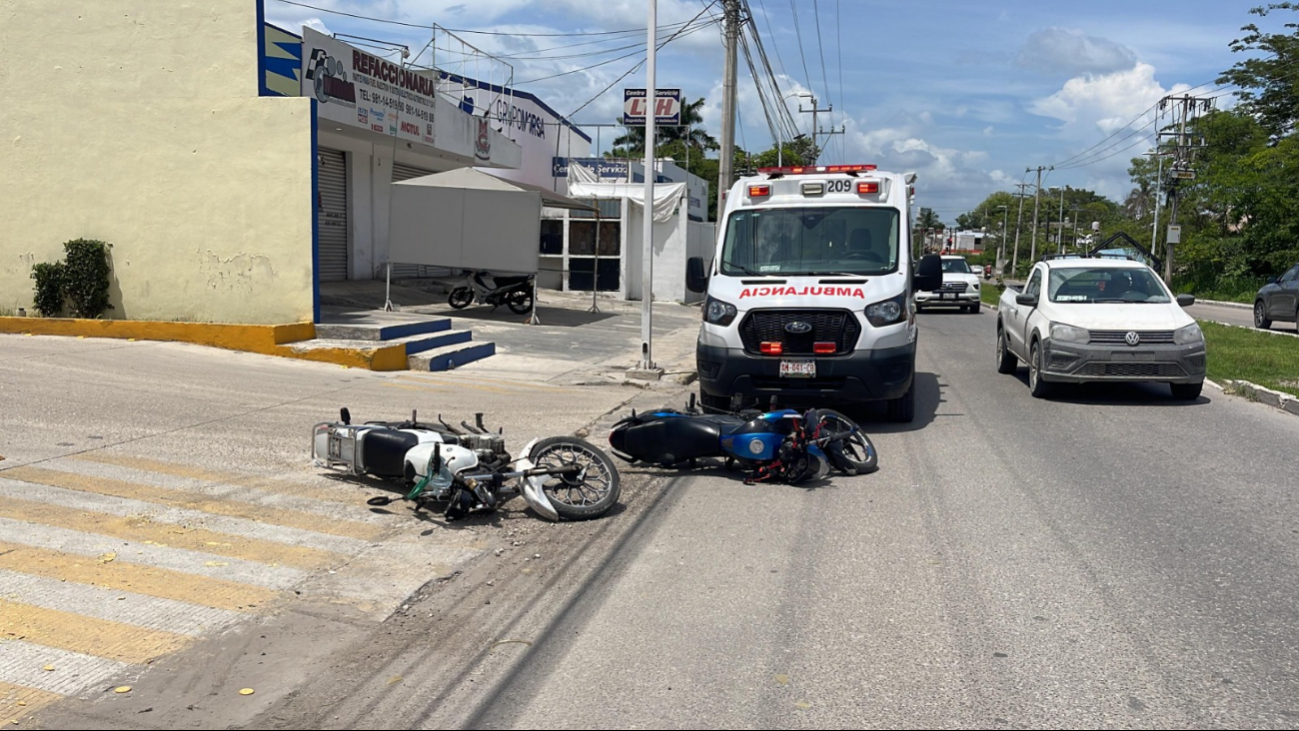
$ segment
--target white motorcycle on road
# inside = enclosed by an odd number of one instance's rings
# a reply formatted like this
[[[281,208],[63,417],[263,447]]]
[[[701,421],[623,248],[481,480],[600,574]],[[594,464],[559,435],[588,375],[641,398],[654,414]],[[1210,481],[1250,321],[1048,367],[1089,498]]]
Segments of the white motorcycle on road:
[[[463,421],[459,430],[440,420],[437,425],[418,422],[414,413],[409,421],[352,424],[348,408],[340,412],[340,421],[317,424],[313,429],[312,454],[314,464],[356,476],[373,476],[412,485],[402,497],[381,496],[366,501],[372,505],[385,505],[399,499],[414,501],[418,512],[433,503],[444,503],[447,520],[457,520],[475,511],[491,511],[515,495],[522,494],[530,508],[547,520],[582,520],[602,516],[616,504],[620,491],[619,475],[611,459],[597,447],[575,437],[536,438],[524,447],[525,456],[515,459],[505,450],[503,437],[486,429],[479,413],[474,427]]]

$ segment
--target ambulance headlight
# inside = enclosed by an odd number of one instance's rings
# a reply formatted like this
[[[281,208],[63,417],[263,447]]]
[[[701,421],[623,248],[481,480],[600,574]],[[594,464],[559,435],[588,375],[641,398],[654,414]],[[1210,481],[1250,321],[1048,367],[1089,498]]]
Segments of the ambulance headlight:
[[[737,310],[735,306],[708,296],[703,308],[703,317],[706,323],[722,326],[726,326],[733,322],[737,314]]]
[[[866,317],[870,324],[876,327],[881,327],[897,323],[902,320],[906,312],[906,296],[905,292],[892,298],[866,306],[865,313]]]

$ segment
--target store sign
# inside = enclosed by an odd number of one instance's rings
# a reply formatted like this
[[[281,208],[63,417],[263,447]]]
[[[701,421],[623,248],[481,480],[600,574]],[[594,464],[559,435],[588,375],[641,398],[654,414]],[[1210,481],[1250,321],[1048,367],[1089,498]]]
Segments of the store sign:
[[[611,178],[616,179],[626,178],[628,169],[626,160],[609,160],[601,158],[580,158],[552,157],[552,163],[553,177],[566,178],[569,174],[569,163],[579,164],[593,172],[598,178],[605,179]]]
[[[680,125],[681,107],[681,89],[656,89],[656,97],[654,105],[655,125]],[[646,116],[651,112],[645,88],[639,89],[624,89],[624,111],[622,123],[628,126],[645,126]]]
[[[405,141],[433,144],[436,81],[414,71],[364,52],[338,40],[305,27],[303,33],[302,95],[317,98],[319,118],[396,137]],[[484,149],[480,145],[479,154],[490,154],[490,140]]]

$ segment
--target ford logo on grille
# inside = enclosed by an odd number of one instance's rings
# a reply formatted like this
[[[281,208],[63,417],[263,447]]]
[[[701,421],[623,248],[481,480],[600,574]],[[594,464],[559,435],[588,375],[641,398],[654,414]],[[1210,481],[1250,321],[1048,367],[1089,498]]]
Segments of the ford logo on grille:
[[[1125,338],[1125,342],[1130,346],[1137,346],[1140,342],[1140,335],[1136,332],[1131,331],[1126,333]]]
[[[787,333],[794,334],[805,334],[809,332],[813,329],[811,324],[801,321],[795,321],[787,323],[784,327],[784,329]]]

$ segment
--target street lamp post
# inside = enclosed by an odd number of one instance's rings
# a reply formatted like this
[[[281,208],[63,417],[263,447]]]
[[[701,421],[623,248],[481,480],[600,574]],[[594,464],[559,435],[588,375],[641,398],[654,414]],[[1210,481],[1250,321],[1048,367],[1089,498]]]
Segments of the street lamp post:
[[[1059,227],[1058,232],[1058,253],[1063,254],[1064,252],[1063,235],[1063,218],[1064,202],[1065,186],[1060,186],[1060,196],[1059,216],[1058,223]]]
[[[998,253],[996,263],[997,270],[1000,271],[1004,266],[1006,234],[1008,222],[1009,205],[1002,205],[997,207],[1004,211],[1002,236],[999,242]]]

